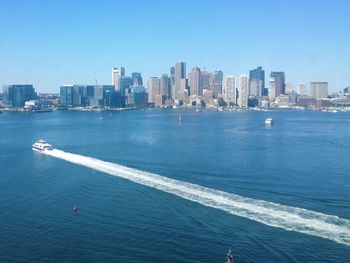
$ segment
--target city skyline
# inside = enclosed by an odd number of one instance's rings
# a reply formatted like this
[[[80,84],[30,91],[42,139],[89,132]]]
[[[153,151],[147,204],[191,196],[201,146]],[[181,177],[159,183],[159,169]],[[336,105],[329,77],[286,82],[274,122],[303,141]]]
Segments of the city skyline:
[[[255,1],[248,3],[241,1],[202,1],[200,5],[184,1],[173,3],[154,1],[147,3],[136,1],[132,3],[105,1],[99,2],[87,1],[84,5],[79,3],[51,1],[47,3],[36,1],[21,2],[13,1],[3,1],[3,14],[0,18],[2,41],[0,71],[0,85],[15,83],[32,83],[38,92],[55,92],[60,85],[74,83],[94,83],[95,79],[100,83],[111,84],[110,68],[121,66],[126,68],[126,75],[136,72],[141,72],[144,78],[169,74],[169,68],[177,61],[186,61],[187,75],[195,66],[212,72],[222,70],[225,76],[247,74],[259,65],[265,70],[266,75],[273,71],[282,71],[286,73],[286,83],[292,83],[296,88],[299,83],[309,83],[315,81],[328,81],[330,92],[341,90],[350,85],[350,76],[347,71],[347,59],[350,55],[348,28],[350,4],[346,1],[309,1],[305,3],[300,1],[266,1],[262,3]],[[265,86],[269,85],[267,77]]]

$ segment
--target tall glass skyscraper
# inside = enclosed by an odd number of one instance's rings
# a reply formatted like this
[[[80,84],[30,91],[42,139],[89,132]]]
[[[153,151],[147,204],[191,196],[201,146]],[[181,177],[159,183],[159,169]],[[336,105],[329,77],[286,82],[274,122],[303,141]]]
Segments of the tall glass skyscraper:
[[[260,66],[255,69],[249,71],[249,78],[250,82],[253,81],[254,85],[260,81],[261,81],[261,86],[262,84],[261,90],[261,94],[258,94],[258,96],[266,96],[268,95],[268,91],[269,90],[265,89],[265,72],[262,68],[261,66]],[[260,87],[258,87],[258,90],[260,90]],[[251,86],[250,84],[249,86]]]

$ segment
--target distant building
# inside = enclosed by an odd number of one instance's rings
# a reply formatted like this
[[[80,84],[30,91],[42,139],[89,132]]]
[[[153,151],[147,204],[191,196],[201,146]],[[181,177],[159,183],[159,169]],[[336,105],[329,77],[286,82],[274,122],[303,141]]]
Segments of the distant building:
[[[262,96],[263,92],[263,84],[262,80],[254,79],[253,80],[249,80],[249,97],[258,97]]]
[[[270,100],[273,100],[276,96],[276,84],[273,79],[270,79],[269,86],[268,96]]]
[[[271,72],[270,77],[270,82],[273,82],[275,85],[275,92],[274,97],[276,97],[280,95],[281,94],[285,94],[285,73],[283,72]],[[271,86],[270,87],[271,89]]]
[[[133,107],[146,107],[148,104],[148,100],[146,90],[143,86],[139,85],[135,85],[137,86],[133,86],[130,88],[130,92],[128,95],[128,106]]]
[[[119,81],[120,85],[120,89],[116,91],[120,91],[122,96],[127,96],[128,92],[129,94],[130,89],[133,85],[134,81],[132,77],[126,76],[122,76]]]
[[[261,87],[258,87],[259,93],[257,96],[266,96],[268,95],[268,91],[269,90],[265,89],[265,71],[261,68],[263,67],[257,67],[256,69],[252,70],[249,71],[249,79],[251,83],[252,81],[254,86],[255,85],[259,83],[260,86],[261,84]],[[251,90],[250,85],[249,86],[249,90]],[[249,94],[250,96],[252,95],[250,94]],[[250,91],[249,93],[251,93]]]
[[[157,77],[149,77],[147,82],[148,100],[149,103],[155,103],[155,97],[158,95],[160,95],[160,85],[159,78]]]
[[[187,87],[186,84],[186,63],[184,62],[177,62],[175,65],[175,72],[174,78],[175,76],[174,91],[174,95],[173,93],[174,98],[179,99],[181,99],[183,94]]]
[[[193,67],[191,72],[189,74],[189,78],[188,78],[190,90],[189,94],[190,96],[195,95],[201,96],[202,92],[201,91],[201,72],[200,68],[196,67]]]
[[[171,94],[170,85],[170,79],[167,74],[163,74],[159,80],[159,84],[160,92],[161,95],[167,97],[165,98],[170,98]]]
[[[114,85],[116,91],[120,91],[120,78],[125,76],[125,68],[123,67],[114,67],[112,70],[112,85]]]
[[[199,95],[203,95],[203,91],[204,89],[209,90],[210,88],[210,84],[209,84],[211,77],[212,73],[210,73],[206,71],[201,71],[201,81],[200,79],[201,86],[200,91],[201,89],[201,94]]]
[[[344,87],[343,94],[345,95],[349,95],[350,93],[350,87],[346,87],[345,89]]]
[[[15,107],[22,107],[25,105],[25,101],[36,99],[37,95],[34,90],[33,85],[25,84],[21,85],[7,85],[3,86],[3,104],[8,106]]]
[[[143,80],[141,75],[142,74],[138,72],[134,72],[132,73],[133,85],[143,85]]]
[[[232,104],[236,105],[237,104],[237,100],[236,83],[236,78],[234,75],[230,75],[226,77],[225,94],[225,100],[228,105]]]
[[[121,94],[119,91],[114,91],[106,90],[105,95],[104,101],[104,105],[107,107],[111,107],[111,108],[115,107],[122,108],[120,107],[125,107],[125,98]]]
[[[303,96],[307,95],[307,92],[305,83],[299,83],[298,86],[298,94],[301,96]]]
[[[238,105],[243,108],[246,108],[248,105],[248,76],[244,74],[243,74],[241,75],[240,76],[239,93]]]
[[[327,98],[328,94],[328,82],[311,82],[310,85],[310,95],[316,99]]]
[[[74,84],[76,85],[64,85],[60,86],[60,105],[66,107],[76,107],[95,106],[93,107],[105,106],[106,92],[114,92],[115,90],[114,85],[80,85]]]
[[[222,71],[214,71],[214,73],[209,73],[209,89],[213,91],[214,97],[216,100],[219,96],[219,94],[222,94],[223,73]]]
[[[285,94],[287,94],[289,92],[293,90],[295,91],[294,87],[292,83],[287,83],[285,86]]]

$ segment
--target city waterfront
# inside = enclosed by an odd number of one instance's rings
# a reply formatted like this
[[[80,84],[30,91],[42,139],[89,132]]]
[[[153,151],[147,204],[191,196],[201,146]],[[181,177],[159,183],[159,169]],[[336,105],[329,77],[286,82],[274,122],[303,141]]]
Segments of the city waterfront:
[[[30,147],[37,139],[44,139],[58,149],[102,160],[240,196],[318,212],[322,215],[333,215],[345,220],[350,220],[350,184],[349,175],[350,122],[349,113],[342,112],[284,111],[245,111],[235,112],[201,111],[197,112],[193,109],[148,109],[143,110],[100,112],[58,111],[40,114],[24,114],[5,111],[0,117],[0,163],[2,170],[0,181],[0,193],[2,213],[0,217],[0,261],[7,262],[90,262],[224,262],[227,249],[232,248],[236,262],[346,262],[350,255],[350,246],[329,239],[274,227],[183,199],[167,193],[94,170],[33,152]],[[265,126],[264,122],[270,116],[275,122],[272,126]],[[76,214],[71,211],[74,205],[80,208]]]

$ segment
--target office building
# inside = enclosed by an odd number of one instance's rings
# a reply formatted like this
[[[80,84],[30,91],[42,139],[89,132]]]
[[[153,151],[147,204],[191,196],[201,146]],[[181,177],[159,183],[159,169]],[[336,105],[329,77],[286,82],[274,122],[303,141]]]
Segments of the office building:
[[[299,83],[298,86],[298,94],[301,96],[303,96],[307,95],[307,92],[305,83]]]
[[[188,79],[190,91],[189,94],[190,96],[195,95],[201,96],[201,72],[200,68],[196,67],[193,67],[191,72],[189,73],[189,77]]]
[[[149,103],[155,103],[155,99],[157,95],[160,95],[160,85],[159,78],[157,77],[149,77],[147,82],[148,100]]]
[[[141,73],[137,72],[134,72],[132,73],[133,85],[143,85],[143,81],[142,78]]]
[[[225,100],[228,105],[235,105],[237,104],[237,100],[236,83],[236,78],[234,75],[230,75],[226,77],[225,94]]]
[[[120,89],[115,91],[120,91],[120,92],[122,96],[126,96],[130,91],[130,89],[133,85],[134,82],[132,77],[126,76],[122,76],[119,81],[120,85]]]
[[[316,99],[327,98],[328,94],[328,82],[311,82],[310,85],[310,95]]]
[[[243,108],[246,108],[248,105],[248,76],[244,74],[243,74],[241,75],[240,76],[239,90],[239,94],[238,105]]]
[[[175,99],[182,99],[186,89],[187,88],[186,83],[186,63],[184,62],[178,62],[175,64],[174,85],[174,93],[173,95]]]
[[[265,71],[260,66],[255,69],[249,71],[249,78],[251,83],[252,81],[254,86],[255,85],[258,83],[262,86],[257,89],[261,90],[259,94],[256,96],[266,96],[268,95],[268,91],[269,90],[265,89]]]
[[[270,82],[274,82],[275,86],[275,97],[279,96],[281,94],[285,94],[285,73],[283,72],[271,72],[270,77]]]
[[[116,91],[120,91],[120,78],[125,76],[125,68],[123,67],[114,67],[112,70],[112,85],[114,85]]]
[[[37,95],[34,90],[33,85],[23,84],[25,85],[7,85],[3,86],[3,101],[4,105],[10,106],[13,107],[22,107],[25,105],[25,101],[33,100],[36,99]]]
[[[160,92],[161,95],[167,97],[165,98],[170,98],[171,93],[170,88],[170,79],[167,74],[163,74],[159,80]]]
[[[147,94],[146,90],[143,86],[139,85],[135,85],[130,88],[130,93],[127,95],[128,99],[128,103],[127,103],[129,107],[146,107],[148,104]]]
[[[223,73],[222,71],[221,71],[214,71],[214,73],[210,74],[209,77],[209,89],[213,91],[214,97],[216,100],[219,96],[219,94],[222,94]]]
[[[263,92],[263,84],[262,80],[256,79],[252,79],[254,80],[249,80],[249,97],[258,97],[262,96]]]

